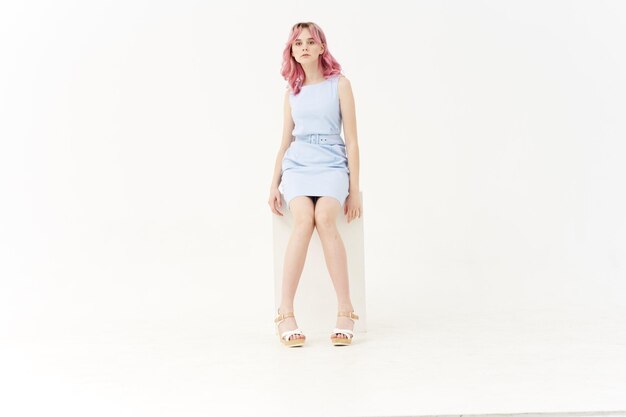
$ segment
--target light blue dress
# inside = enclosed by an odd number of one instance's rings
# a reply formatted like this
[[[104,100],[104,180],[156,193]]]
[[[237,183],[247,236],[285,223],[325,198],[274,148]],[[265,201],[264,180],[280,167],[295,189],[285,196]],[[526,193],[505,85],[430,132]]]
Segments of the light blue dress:
[[[334,75],[319,83],[302,86],[298,96],[290,92],[289,97],[292,117],[295,124],[292,134],[294,138],[282,159],[282,168],[281,187],[288,209],[290,200],[297,196],[331,196],[338,200],[342,208],[349,193],[349,170],[345,144],[340,134],[342,119],[340,109],[338,89],[339,75]]]

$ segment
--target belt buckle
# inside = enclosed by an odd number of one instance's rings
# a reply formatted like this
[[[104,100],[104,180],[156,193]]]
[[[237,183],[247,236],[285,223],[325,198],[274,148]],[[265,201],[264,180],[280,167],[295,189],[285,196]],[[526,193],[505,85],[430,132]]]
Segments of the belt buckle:
[[[326,140],[324,137],[320,138],[320,134],[318,133],[314,133],[316,134],[311,134],[309,139],[310,143],[317,144],[321,143],[319,142],[321,141],[325,142]]]

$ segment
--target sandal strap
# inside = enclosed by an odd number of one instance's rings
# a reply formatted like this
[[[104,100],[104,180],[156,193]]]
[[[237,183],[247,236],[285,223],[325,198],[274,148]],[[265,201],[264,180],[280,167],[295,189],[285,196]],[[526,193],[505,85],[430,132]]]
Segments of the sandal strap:
[[[298,329],[287,331],[281,333],[281,339],[285,339],[286,340],[293,335],[304,335],[302,331],[298,328]]]
[[[346,329],[334,328],[332,333],[334,334],[337,333],[343,334],[351,338],[355,335],[354,334],[352,330]]]
[[[291,317],[295,317],[294,312],[282,313],[279,312],[279,310],[277,310],[278,314],[276,318],[274,320],[275,323],[279,324],[287,318]]]
[[[359,316],[352,311],[348,312],[349,311],[346,311],[342,312],[338,312],[338,317],[344,316],[349,318],[353,320],[354,322],[355,318],[357,321],[359,318]]]

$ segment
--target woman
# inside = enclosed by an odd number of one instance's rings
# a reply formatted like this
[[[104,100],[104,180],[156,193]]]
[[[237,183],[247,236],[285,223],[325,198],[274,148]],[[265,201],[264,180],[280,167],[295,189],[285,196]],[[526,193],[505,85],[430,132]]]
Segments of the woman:
[[[279,183],[282,187],[286,203],[293,216],[293,231],[286,250],[283,274],[281,304],[275,322],[281,342],[288,347],[303,346],[306,337],[297,326],[293,312],[293,303],[313,229],[317,228],[328,268],[338,299],[338,317],[331,338],[334,345],[349,345],[353,337],[354,320],[358,318],[351,303],[345,247],[336,227],[336,219],[342,207],[348,222],[361,216],[361,204],[359,192],[359,157],[354,100],[349,80],[341,74],[341,66],[329,52],[324,33],[316,23],[306,22],[293,25],[284,53],[281,74],[288,82],[284,100],[284,124],[282,140],[278,153],[268,202],[273,213],[282,216]],[[342,120],[345,138],[345,144],[340,135]]]

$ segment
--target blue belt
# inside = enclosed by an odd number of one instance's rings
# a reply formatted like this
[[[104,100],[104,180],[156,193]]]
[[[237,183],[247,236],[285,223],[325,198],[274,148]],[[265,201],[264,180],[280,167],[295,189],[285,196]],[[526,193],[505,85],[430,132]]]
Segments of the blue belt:
[[[314,144],[345,144],[340,134],[321,134],[313,133],[315,134],[298,135],[294,136],[296,141],[301,141]]]

